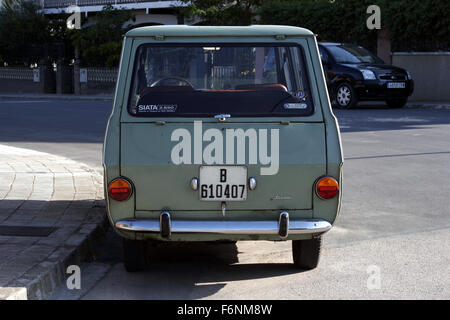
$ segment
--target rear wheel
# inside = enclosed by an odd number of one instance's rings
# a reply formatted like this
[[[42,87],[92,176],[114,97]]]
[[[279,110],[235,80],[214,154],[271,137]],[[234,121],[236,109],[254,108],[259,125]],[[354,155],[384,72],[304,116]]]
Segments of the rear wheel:
[[[321,244],[322,237],[319,237],[308,240],[292,240],[292,249],[294,265],[295,267],[308,270],[316,268],[318,264],[320,256]]]
[[[147,265],[148,260],[147,257],[147,241],[131,240],[123,238],[123,256],[125,269],[129,272],[135,272],[144,270]]]
[[[408,98],[391,98],[393,99],[388,99],[386,100],[386,104],[387,104],[389,108],[401,108],[405,106],[407,102]]]
[[[356,93],[352,86],[348,83],[342,83],[337,86],[335,93],[335,99],[338,107],[342,109],[348,109],[354,107],[358,102],[358,98]]]

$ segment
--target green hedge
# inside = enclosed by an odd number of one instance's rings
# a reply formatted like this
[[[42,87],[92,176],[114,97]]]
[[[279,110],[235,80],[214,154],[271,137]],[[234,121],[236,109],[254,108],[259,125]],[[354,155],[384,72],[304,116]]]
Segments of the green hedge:
[[[259,8],[258,13],[260,17],[259,24],[279,24],[301,26],[309,29],[318,34],[319,41],[353,42],[365,46],[373,50],[376,48],[377,30],[369,30],[366,26],[366,21],[369,16],[366,12],[368,5],[378,5],[381,9],[381,24],[390,30],[392,47],[393,51],[450,51],[450,1],[446,0],[338,0],[331,1],[327,0],[298,0],[296,1],[276,1],[266,2]]]
[[[387,1],[385,5],[386,10],[385,17],[386,24],[391,32],[392,44],[394,51],[450,51],[450,1],[446,0],[416,0],[398,1]],[[383,18],[383,10],[382,12],[382,20]]]

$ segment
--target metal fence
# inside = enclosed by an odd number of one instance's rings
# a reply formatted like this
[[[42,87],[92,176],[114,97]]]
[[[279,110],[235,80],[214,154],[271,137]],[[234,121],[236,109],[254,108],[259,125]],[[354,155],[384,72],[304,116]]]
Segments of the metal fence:
[[[0,79],[13,80],[33,80],[34,78],[33,73],[33,69],[29,68],[19,67],[1,67],[0,70]]]
[[[89,68],[85,68],[87,72],[87,82],[91,81],[100,82],[111,82],[115,83],[117,79],[118,72],[118,68],[102,68],[98,67],[94,68],[93,67]]]
[[[42,77],[40,68],[14,67],[0,67],[0,93],[40,93],[44,88],[44,83],[41,82],[43,78]]]

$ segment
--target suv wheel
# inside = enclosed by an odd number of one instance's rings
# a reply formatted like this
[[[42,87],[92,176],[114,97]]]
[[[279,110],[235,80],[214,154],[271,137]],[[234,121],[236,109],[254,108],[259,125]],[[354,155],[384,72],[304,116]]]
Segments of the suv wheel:
[[[357,102],[358,102],[358,98],[355,91],[352,86],[348,83],[343,83],[337,86],[335,93],[335,99],[338,107],[342,109],[348,109],[353,107],[356,106]]]
[[[386,104],[387,104],[389,108],[401,108],[405,106],[407,102],[408,99],[406,98],[396,98],[394,99],[388,99],[386,100]]]
[[[135,272],[144,270],[147,265],[147,241],[137,240],[130,240],[123,237],[123,254],[124,264],[126,271],[131,272]]]
[[[321,244],[322,237],[319,237],[308,240],[292,240],[292,250],[293,256],[294,266],[299,268],[308,270],[316,268],[318,264],[320,256]]]

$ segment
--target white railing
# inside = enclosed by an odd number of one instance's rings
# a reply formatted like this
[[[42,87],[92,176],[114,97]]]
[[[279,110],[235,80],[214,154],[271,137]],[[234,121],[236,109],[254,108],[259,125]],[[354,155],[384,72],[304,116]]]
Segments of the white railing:
[[[89,68],[85,68],[87,72],[87,81],[104,82],[116,82],[118,74],[118,69],[116,68],[111,68],[113,69],[108,68],[96,67],[87,67]]]
[[[19,67],[1,67],[0,70],[0,79],[15,80],[33,80],[33,69],[31,68]]]
[[[97,6],[114,5],[127,4],[138,3],[151,2],[168,1],[172,0],[37,0],[35,1],[45,9],[54,8],[65,8],[71,6]]]

